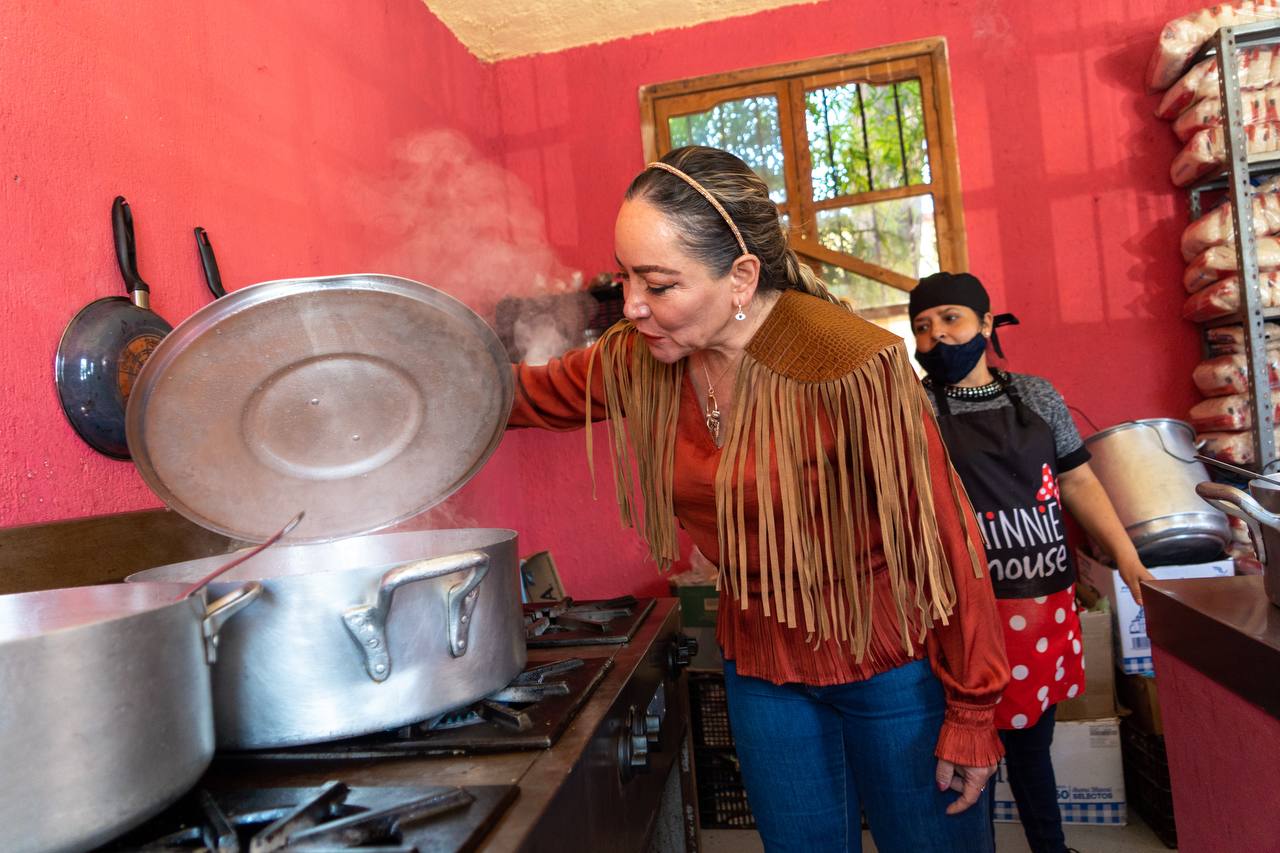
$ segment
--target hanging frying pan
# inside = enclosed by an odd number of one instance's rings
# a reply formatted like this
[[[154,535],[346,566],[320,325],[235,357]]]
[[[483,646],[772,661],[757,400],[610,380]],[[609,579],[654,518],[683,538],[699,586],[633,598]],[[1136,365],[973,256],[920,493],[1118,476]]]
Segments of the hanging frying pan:
[[[131,458],[126,442],[125,419],[126,405],[136,377],[153,350],[173,327],[149,309],[149,287],[137,273],[135,239],[130,208],[123,196],[117,196],[112,205],[112,224],[117,258],[128,296],[103,297],[88,304],[74,316],[64,331],[55,357],[55,380],[63,410],[74,429],[93,449],[118,460]]]

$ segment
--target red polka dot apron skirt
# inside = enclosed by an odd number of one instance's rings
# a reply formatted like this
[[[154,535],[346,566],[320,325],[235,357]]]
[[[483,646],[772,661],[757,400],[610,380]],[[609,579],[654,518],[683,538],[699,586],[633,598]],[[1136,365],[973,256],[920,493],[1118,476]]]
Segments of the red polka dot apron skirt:
[[[1057,457],[1053,434],[1047,423],[1025,405],[1011,385],[1004,383],[1012,405],[975,412],[952,414],[943,390],[935,390],[941,434],[977,514],[1002,625],[1012,678],[996,708],[996,728],[1017,729],[1033,726],[1048,707],[1080,693],[1085,686],[1080,627],[1074,600],[1075,567],[1066,541],[1057,478]]]

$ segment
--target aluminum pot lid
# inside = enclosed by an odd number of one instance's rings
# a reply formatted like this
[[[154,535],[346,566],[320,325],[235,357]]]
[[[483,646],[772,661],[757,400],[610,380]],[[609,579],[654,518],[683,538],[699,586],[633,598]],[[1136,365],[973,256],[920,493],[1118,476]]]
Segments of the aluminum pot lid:
[[[240,289],[198,310],[160,343],[139,376],[127,409],[127,438],[134,462],[150,488],[171,508],[209,530],[246,541],[263,541],[300,509],[306,518],[287,538],[292,541],[325,541],[377,530],[416,515],[452,494],[476,473],[500,442],[514,395],[508,356],[493,331],[463,303],[427,285],[392,276],[364,274],[271,281]]]

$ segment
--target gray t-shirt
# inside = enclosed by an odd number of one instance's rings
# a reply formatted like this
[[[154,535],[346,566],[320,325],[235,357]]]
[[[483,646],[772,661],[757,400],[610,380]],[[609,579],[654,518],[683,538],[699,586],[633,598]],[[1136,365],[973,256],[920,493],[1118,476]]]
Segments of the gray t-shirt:
[[[1039,377],[1008,372],[1003,373],[1025,404],[1049,425],[1054,437],[1059,473],[1075,468],[1087,461],[1090,457],[1062,396],[1049,381]],[[947,402],[952,414],[961,414],[1012,406],[1012,402],[1005,392],[991,399],[974,401],[948,398]],[[936,415],[937,403],[933,390],[926,383],[925,388]]]

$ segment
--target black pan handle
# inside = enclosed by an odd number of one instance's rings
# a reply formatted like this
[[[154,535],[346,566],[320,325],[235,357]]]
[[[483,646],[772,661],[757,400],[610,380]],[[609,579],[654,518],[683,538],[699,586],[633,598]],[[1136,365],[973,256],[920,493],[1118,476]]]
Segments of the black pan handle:
[[[136,263],[136,248],[132,216],[129,205],[123,196],[116,196],[112,208],[112,223],[117,259],[127,291],[131,295],[136,291],[147,293],[151,290],[146,282],[138,275]]]
[[[194,232],[200,257],[208,287],[215,299],[225,296],[226,292],[222,282],[219,269],[214,251],[206,231],[201,227],[195,227]]]

